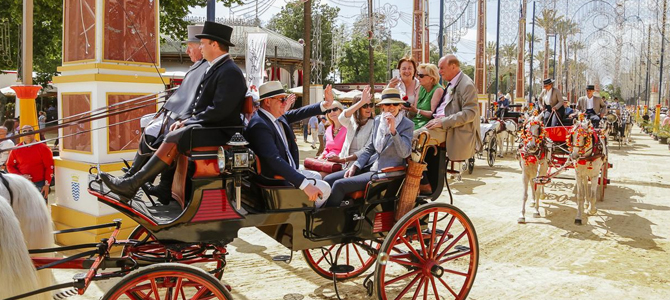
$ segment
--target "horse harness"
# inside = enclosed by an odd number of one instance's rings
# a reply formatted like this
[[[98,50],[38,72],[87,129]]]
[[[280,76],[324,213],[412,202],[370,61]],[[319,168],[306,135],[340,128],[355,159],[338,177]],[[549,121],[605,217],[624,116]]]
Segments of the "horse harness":
[[[0,172],[0,179],[8,191],[8,192],[10,196],[9,202],[10,200],[10,206],[13,206],[13,193],[7,180],[4,176],[5,173],[4,172]]]

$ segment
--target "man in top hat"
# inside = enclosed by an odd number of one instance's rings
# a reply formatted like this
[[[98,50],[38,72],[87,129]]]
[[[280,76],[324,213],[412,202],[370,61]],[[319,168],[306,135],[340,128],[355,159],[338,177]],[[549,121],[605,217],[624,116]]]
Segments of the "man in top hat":
[[[443,96],[434,112],[433,117],[425,126],[430,135],[429,144],[440,144],[446,141],[447,157],[453,161],[461,161],[473,157],[480,130],[480,118],[477,92],[472,79],[460,70],[460,63],[455,55],[450,54],[441,58],[438,63],[439,73],[444,80],[448,81]],[[421,128],[415,131],[416,136],[425,128]]]
[[[137,153],[136,153],[132,167],[126,171],[125,177],[131,176],[141,169],[142,166],[147,162],[154,152],[162,143],[169,130],[170,126],[177,120],[183,119],[188,116],[189,110],[196,97],[195,92],[208,66],[207,61],[203,59],[203,56],[200,50],[200,40],[194,36],[203,32],[203,25],[189,25],[187,29],[188,31],[188,36],[187,40],[182,42],[186,47],[186,52],[194,64],[189,69],[185,75],[180,86],[168,99],[160,111],[153,115],[149,115],[151,119],[145,128],[141,137]],[[174,169],[170,168],[164,172],[161,177],[160,184],[156,186],[149,185],[147,191],[151,196],[156,196],[161,203],[167,205],[171,199],[171,186]]]
[[[558,126],[559,120],[563,119],[565,114],[562,100],[563,98],[561,91],[553,87],[554,79],[548,78],[543,81],[544,87],[539,97],[539,107],[542,108],[544,116],[544,122],[545,126]]]
[[[577,108],[578,111],[585,113],[587,118],[590,119],[594,127],[598,128],[600,121],[607,112],[607,106],[605,102],[600,96],[594,94],[594,85],[587,85],[586,89],[587,95],[583,96],[578,99]]]
[[[290,124],[314,116],[324,114],[330,107],[334,101],[331,90],[332,88],[329,84],[324,91],[325,98],[323,102],[288,111],[285,111],[291,97],[285,92],[281,83],[277,81],[269,81],[259,87],[261,105],[257,112],[252,117],[245,132],[245,137],[249,143],[249,147],[254,151],[261,164],[261,174],[266,177],[273,178],[278,175],[295,187],[304,191],[311,201],[317,201],[320,196],[324,202],[323,192],[312,183],[308,178],[322,179],[318,172],[299,169],[299,151]]]
[[[141,185],[153,179],[158,174],[168,168],[179,154],[190,150],[191,143],[192,129],[200,127],[219,127],[242,126],[244,122],[240,116],[247,89],[246,82],[242,72],[232,60],[228,52],[230,47],[235,45],[230,40],[233,29],[229,26],[207,21],[204,25],[201,33],[194,36],[200,40],[200,51],[207,62],[205,72],[194,92],[195,98],[176,122],[170,126],[170,133],[166,136],[164,141],[143,167],[131,176],[124,178],[117,178],[107,173],[100,173],[100,178],[111,191],[120,196],[121,201],[127,202],[134,197]],[[200,146],[217,145],[224,141],[210,138],[205,141],[200,136],[196,141]],[[232,129],[221,131],[227,141],[238,129]]]

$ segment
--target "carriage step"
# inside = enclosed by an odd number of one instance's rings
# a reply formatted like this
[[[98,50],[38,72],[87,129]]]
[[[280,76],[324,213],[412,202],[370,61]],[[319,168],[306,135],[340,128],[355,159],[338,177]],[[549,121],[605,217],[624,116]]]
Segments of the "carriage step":
[[[466,246],[462,245],[458,245],[454,247],[455,250],[461,252],[465,252],[470,251],[470,248]]]
[[[330,272],[334,274],[344,274],[353,272],[355,269],[353,266],[349,265],[334,265],[329,268]]]
[[[287,263],[291,261],[292,256],[288,255],[275,255],[277,256],[273,256],[272,259],[274,261],[278,261]]]

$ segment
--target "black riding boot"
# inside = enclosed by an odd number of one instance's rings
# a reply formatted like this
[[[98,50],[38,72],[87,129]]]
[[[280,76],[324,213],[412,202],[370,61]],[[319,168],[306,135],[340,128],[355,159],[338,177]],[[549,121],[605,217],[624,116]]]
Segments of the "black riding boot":
[[[135,174],[128,178],[118,178],[107,173],[102,172],[99,175],[104,184],[114,193],[119,195],[121,201],[127,203],[133,198],[134,198],[141,185],[147,182],[156,176],[170,165],[177,155],[177,148],[175,143],[164,143],[142,168]]]
[[[145,186],[149,195],[157,197],[160,203],[167,206],[172,199],[171,189],[176,168],[171,167],[161,173],[160,181],[158,185],[154,186],[146,184]]]
[[[156,139],[155,137],[143,135],[140,141],[138,150],[135,156],[132,166],[127,170],[123,170],[126,172],[122,178],[126,178],[130,177],[139,171],[147,162],[151,157],[153,153],[153,149],[149,148],[148,144],[153,144]]]

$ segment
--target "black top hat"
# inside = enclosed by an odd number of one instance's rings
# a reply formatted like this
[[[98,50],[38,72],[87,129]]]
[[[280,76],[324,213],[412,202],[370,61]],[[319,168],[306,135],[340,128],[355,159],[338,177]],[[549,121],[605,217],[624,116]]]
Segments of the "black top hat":
[[[206,21],[203,28],[202,33],[194,36],[200,39],[204,38],[213,40],[224,44],[230,46],[236,46],[230,42],[230,39],[232,34],[233,28],[229,26],[209,21]]]
[[[587,85],[586,88],[586,90],[595,90],[594,85]]]
[[[546,85],[552,84],[554,83],[554,79],[550,78],[546,78],[548,79],[544,79],[543,84]]]

